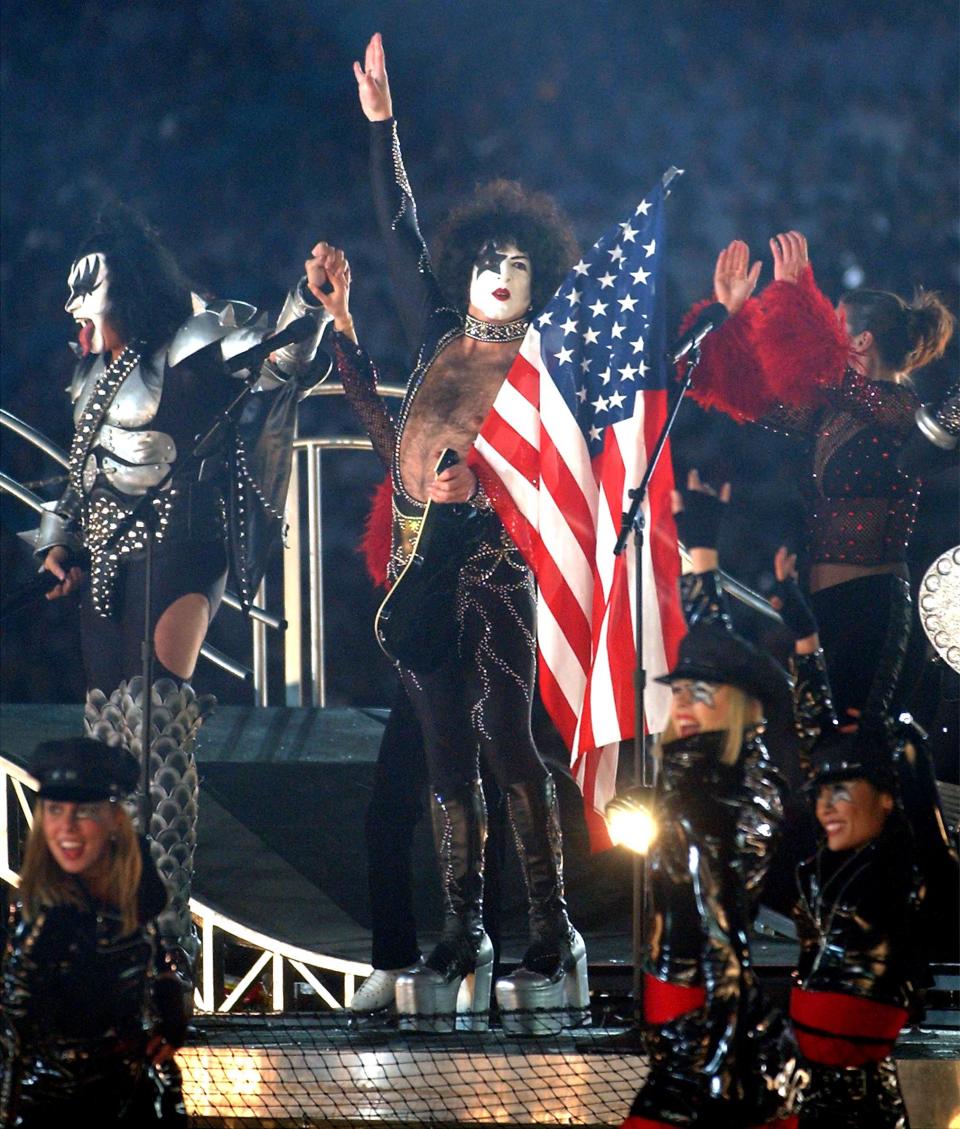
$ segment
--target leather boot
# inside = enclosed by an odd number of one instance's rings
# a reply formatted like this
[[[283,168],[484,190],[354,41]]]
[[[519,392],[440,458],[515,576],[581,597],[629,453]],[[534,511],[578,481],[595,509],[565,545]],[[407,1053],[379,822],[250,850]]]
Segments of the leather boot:
[[[395,989],[400,1029],[425,1031],[482,1030],[487,1028],[493,966],[493,949],[482,923],[484,846],[486,838],[486,808],[480,781],[468,782],[458,794],[431,795],[431,810],[434,838],[441,869],[441,881],[444,900],[444,924],[440,940],[421,967],[400,975]]]
[[[562,841],[555,781],[548,774],[543,781],[513,783],[506,788],[507,811],[520,859],[529,901],[530,944],[519,967],[512,975],[497,980],[496,995],[505,1031],[515,1034],[544,1034],[589,1022],[589,992],[584,942],[567,917],[562,868]]]

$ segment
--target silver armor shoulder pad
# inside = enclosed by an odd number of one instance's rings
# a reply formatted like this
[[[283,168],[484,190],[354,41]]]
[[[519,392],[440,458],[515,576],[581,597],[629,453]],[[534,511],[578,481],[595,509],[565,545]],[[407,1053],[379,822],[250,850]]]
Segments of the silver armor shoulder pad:
[[[202,349],[252,322],[257,315],[257,308],[245,302],[230,300],[215,300],[208,303],[203,311],[187,319],[176,332],[167,350],[167,359],[170,366],[174,367]]]
[[[276,362],[280,371],[288,376],[297,376],[306,371],[315,357],[320,339],[327,324],[332,318],[320,302],[315,299],[309,290],[304,276],[288,295],[277,321],[276,330],[279,332],[295,319],[308,314],[316,319],[316,331],[300,342],[288,345],[277,351]]]

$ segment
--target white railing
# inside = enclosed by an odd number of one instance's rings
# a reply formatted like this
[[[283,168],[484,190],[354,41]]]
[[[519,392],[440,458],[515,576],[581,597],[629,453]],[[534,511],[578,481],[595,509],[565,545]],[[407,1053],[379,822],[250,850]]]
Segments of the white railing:
[[[221,913],[198,899],[192,898],[189,905],[200,936],[199,974],[194,996],[195,1006],[199,1012],[224,1013],[240,1009],[246,994],[255,981],[269,983],[267,995],[270,1011],[282,1012],[287,1008],[286,986],[289,979],[305,984],[312,995],[311,1006],[315,1011],[318,1001],[332,1010],[349,1006],[359,978],[367,976],[372,970],[370,964],[347,960],[292,945],[251,928]],[[11,855],[11,845],[18,826],[10,820],[12,795],[27,826],[32,826],[32,807],[28,794],[37,790],[36,780],[20,766],[0,755],[0,879],[16,889],[20,878]],[[222,940],[228,940],[248,951],[252,961],[245,975],[228,989],[215,956]],[[318,978],[320,973],[333,974],[342,980],[342,994],[336,995]]]

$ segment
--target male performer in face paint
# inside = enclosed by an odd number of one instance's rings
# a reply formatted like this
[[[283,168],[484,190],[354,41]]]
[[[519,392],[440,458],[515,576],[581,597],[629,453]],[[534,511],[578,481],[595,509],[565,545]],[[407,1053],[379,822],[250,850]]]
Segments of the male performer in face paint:
[[[160,920],[161,936],[194,959],[197,945],[189,908],[197,809],[197,774],[192,752],[197,728],[213,704],[209,695],[198,699],[189,683],[209,623],[223,594],[229,562],[247,601],[262,574],[264,544],[252,526],[274,528],[285,485],[284,474],[264,475],[265,466],[290,466],[264,445],[283,441],[284,427],[265,427],[246,450],[232,437],[200,463],[189,459],[196,439],[238,393],[237,381],[227,377],[222,362],[259,342],[266,330],[251,326],[256,310],[245,303],[216,301],[194,314],[190,290],[172,257],[139,215],[122,205],[104,212],[81,246],[69,274],[67,309],[79,327],[78,363],[70,388],[75,427],[65,493],[49,506],[31,542],[44,567],[59,580],[48,599],[81,591],[82,648],[88,688],[84,725],[89,735],[139,751],[146,523],[153,525],[155,546],[150,597],[154,658],[154,706],[150,756],[154,813],[150,829],[155,857],[172,897]],[[311,311],[317,324],[306,339],[279,349],[262,371],[259,387],[272,425],[292,420],[302,387],[316,381],[312,362],[327,317],[316,296],[326,278],[317,260],[310,259],[306,276],[288,296],[277,328]]]
[[[579,1017],[587,1003],[584,944],[567,919],[562,876],[562,850],[554,783],[534,744],[530,723],[535,673],[535,626],[532,577],[465,460],[516,354],[534,308],[547,302],[575,255],[575,245],[553,202],[503,180],[486,185],[450,217],[438,248],[436,274],[418,227],[415,204],[399,150],[381,38],[375,34],[367,48],[364,67],[354,64],[362,109],[371,123],[373,189],[398,307],[413,354],[413,370],[392,438],[393,532],[389,577],[398,579],[408,560],[428,502],[472,506],[472,545],[459,572],[451,618],[455,642],[444,664],[430,672],[399,671],[424,733],[436,844],[441,862],[446,911],[443,938],[425,962],[397,979],[397,1004],[402,1016],[453,1011],[460,982],[476,973],[472,1010],[482,1014],[489,1002],[492,949],[482,927],[483,861],[486,815],[477,767],[480,750],[503,792],[528,885],[531,943],[516,974],[498,982],[500,1011],[515,1014],[534,1007],[567,1007]],[[336,334],[340,365],[366,371],[366,357]],[[461,460],[436,476],[438,457],[452,448]]]

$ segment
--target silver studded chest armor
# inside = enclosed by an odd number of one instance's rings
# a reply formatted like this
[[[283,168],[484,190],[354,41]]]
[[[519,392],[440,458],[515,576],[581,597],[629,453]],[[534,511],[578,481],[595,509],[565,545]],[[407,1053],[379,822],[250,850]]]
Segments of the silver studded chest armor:
[[[177,457],[177,445],[173,435],[149,427],[157,415],[163,390],[166,350],[161,350],[148,359],[140,358],[122,381],[95,434],[91,438],[91,448],[79,470],[82,487],[87,494],[91,492],[99,475],[113,489],[124,495],[139,496],[165,478]],[[94,389],[103,379],[107,366],[102,354],[89,365],[80,364],[70,387],[75,430],[79,433],[86,414],[91,412]]]
[[[224,484],[213,459],[167,481],[176,465],[192,452],[196,439],[235,395],[236,383],[226,377],[221,362],[260,342],[270,330],[247,303],[215,301],[187,320],[163,348],[144,356],[129,345],[113,362],[101,354],[80,360],[70,387],[75,429],[70,451],[68,488],[61,498],[45,505],[39,529],[29,538],[40,557],[56,544],[89,555],[91,596],[95,609],[106,617],[113,613],[115,581],[122,560],[143,552],[149,516],[157,543],[178,539],[205,542],[225,538]],[[269,392],[293,379],[306,390],[317,347],[329,317],[310,295],[304,278],[288,295],[275,329],[307,313],[314,315],[317,331],[307,339],[281,348],[261,372],[258,389]],[[161,489],[145,504],[144,496],[159,485]],[[152,514],[136,507],[150,504]]]
[[[91,597],[96,611],[105,616],[112,614],[115,584],[120,562],[144,551],[148,520],[158,545],[179,532],[198,540],[214,540],[223,537],[224,521],[219,493],[215,485],[203,486],[194,474],[165,484],[179,457],[191,451],[194,433],[225,398],[227,382],[216,372],[186,365],[171,370],[165,348],[145,358],[129,347],[110,364],[101,356],[80,363],[70,389],[73,401],[75,431],[70,453],[68,505],[79,519],[90,564]],[[144,495],[158,485],[162,488],[145,504]]]

